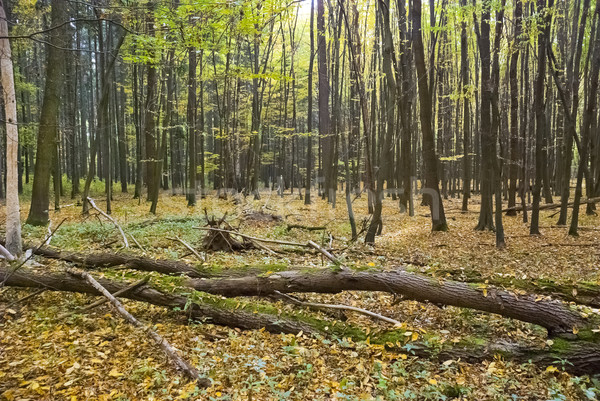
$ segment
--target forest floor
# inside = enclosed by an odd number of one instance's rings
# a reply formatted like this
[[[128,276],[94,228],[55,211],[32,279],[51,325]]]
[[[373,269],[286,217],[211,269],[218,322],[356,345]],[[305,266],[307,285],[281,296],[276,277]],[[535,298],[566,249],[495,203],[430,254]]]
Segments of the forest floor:
[[[76,313],[66,318],[58,317],[95,301],[93,296],[47,291],[20,304],[9,305],[34,291],[2,288],[0,296],[0,400],[164,400],[187,399],[214,400],[412,400],[462,399],[467,400],[575,400],[600,398],[599,382],[586,376],[579,377],[563,372],[562,360],[543,370],[533,364],[517,364],[500,358],[475,364],[459,360],[436,361],[413,356],[408,346],[405,354],[387,351],[383,346],[341,338],[319,338],[303,334],[271,334],[263,330],[244,331],[198,322],[188,323],[184,313],[124,299],[125,307],[140,320],[149,323],[214,383],[209,389],[201,389],[183,379],[154,344],[105,305],[86,313]],[[471,200],[468,213],[460,213],[461,199],[444,200],[450,231],[431,233],[429,211],[416,200],[416,216],[400,213],[396,201],[384,200],[384,230],[373,249],[359,242],[349,245],[350,231],[345,203],[341,193],[335,210],[320,199],[306,207],[296,194],[281,197],[263,192],[261,200],[208,197],[189,209],[183,196],[161,195],[156,216],[148,213],[149,204],[132,199],[130,194],[115,194],[112,215],[128,234],[134,235],[145,251],[132,247],[127,253],[199,263],[182,245],[167,238],[177,236],[200,250],[204,232],[193,228],[205,225],[204,208],[210,216],[222,217],[227,212],[227,221],[241,232],[258,237],[303,242],[310,239],[328,245],[331,232],[333,253],[349,267],[378,266],[385,269],[408,263],[421,272],[438,277],[460,269],[477,271],[485,278],[510,276],[523,279],[550,278],[560,283],[589,282],[600,283],[600,216],[586,216],[582,209],[580,237],[568,237],[566,228],[555,228],[557,209],[541,211],[541,236],[530,237],[521,215],[504,218],[507,249],[496,250],[494,232],[475,232],[479,206],[476,198]],[[401,321],[408,332],[407,344],[430,332],[442,342],[457,342],[475,336],[493,341],[514,339],[543,347],[547,340],[544,328],[478,311],[406,301],[396,303],[390,294],[347,292],[335,295],[301,294],[303,300],[359,306]],[[120,238],[113,226],[99,215],[81,216],[81,206],[74,205],[50,212],[52,228],[65,219],[51,241],[51,247],[80,252],[122,251]],[[276,246],[282,253],[274,256],[259,250],[232,253],[207,251],[205,267],[233,270],[242,266],[272,266],[272,270],[305,266],[326,266],[328,262],[312,252]],[[387,323],[347,312],[348,322],[373,331],[391,326]],[[97,277],[133,279],[147,274],[117,268],[93,273]],[[23,225],[23,236],[26,243],[41,244],[48,229]],[[35,257],[39,269],[64,271],[67,263]],[[261,211],[281,216],[281,221],[260,222],[246,218],[249,213]],[[353,202],[358,226],[367,214],[365,195]],[[287,223],[327,227],[326,231],[287,230]],[[23,222],[29,207],[27,199],[22,204]],[[98,207],[105,208],[105,200],[97,194]],[[281,310],[299,307],[279,302]],[[5,208],[0,206],[0,221],[4,221]],[[152,275],[151,282],[162,280],[158,274]],[[75,201],[63,197],[64,205]],[[239,302],[256,302],[247,297]]]

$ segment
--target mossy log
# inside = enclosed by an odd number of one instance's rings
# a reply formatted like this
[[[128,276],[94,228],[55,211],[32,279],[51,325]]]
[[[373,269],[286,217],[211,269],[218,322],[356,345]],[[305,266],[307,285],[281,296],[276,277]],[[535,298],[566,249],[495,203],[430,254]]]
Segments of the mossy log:
[[[521,278],[497,275],[485,276],[478,271],[461,269],[454,269],[448,270],[442,269],[433,271],[436,275],[458,281],[473,283],[484,283],[499,287],[511,289],[517,289],[544,295],[548,295],[569,302],[600,308],[600,285],[583,281],[575,283],[559,283],[551,279],[543,278]]]
[[[381,332],[371,331],[368,335],[360,328],[341,322],[324,321],[301,313],[293,315],[283,313],[275,307],[267,308],[238,307],[238,303],[209,296],[205,301],[190,301],[188,297],[176,294],[167,294],[147,285],[143,285],[124,293],[121,297],[165,307],[184,309],[187,316],[195,320],[207,320],[214,324],[243,329],[264,329],[275,334],[284,333],[298,334],[301,330],[305,334],[336,338],[350,338],[354,341],[363,341],[369,338],[371,344],[379,344],[397,352],[408,352],[401,344],[409,338],[402,329]],[[557,359],[565,361],[565,369],[574,374],[600,374],[600,345],[586,341],[569,341],[562,339],[555,339],[552,347],[541,349],[532,348],[510,343],[487,343],[481,339],[467,339],[457,345],[441,344],[432,336],[425,342],[411,342],[410,353],[420,357],[432,358],[441,361],[459,358],[474,363],[500,355],[506,359],[521,363],[531,361],[542,367],[556,364]],[[0,278],[6,285],[25,288],[44,288],[51,291],[63,291],[97,295],[101,295],[98,290],[85,281],[80,280],[67,273],[38,273],[25,268],[13,273],[6,269],[0,268]],[[127,288],[128,284],[105,279],[96,279],[110,294]]]
[[[479,285],[433,278],[419,274],[402,270],[388,271],[353,271],[349,270],[335,271],[326,269],[311,271],[283,271],[266,276],[253,276],[217,279],[189,279],[183,284],[200,291],[231,297],[236,296],[266,296],[278,291],[282,293],[307,292],[322,293],[337,293],[343,291],[377,291],[386,292],[400,296],[406,299],[467,308],[493,313],[541,326],[547,329],[550,336],[572,336],[575,330],[591,326],[593,322],[559,301],[538,296],[534,294],[520,295],[498,288],[483,284]]]
[[[118,266],[125,266],[135,270],[154,272],[165,274],[184,274],[190,277],[200,278],[213,276],[212,272],[203,272],[202,270],[184,262],[162,259],[155,259],[124,254],[108,253],[99,253],[85,254],[70,252],[65,252],[47,247],[33,248],[35,254],[46,258],[60,260],[73,263],[83,268],[91,269],[106,268]]]
[[[105,253],[85,254],[61,251],[48,247],[43,247],[39,249],[33,248],[36,255],[48,258],[66,261],[88,269],[107,268],[117,266],[125,266],[135,270],[158,272],[164,274],[182,274],[194,278],[212,278],[233,275],[246,275],[257,274],[271,270],[282,270],[280,265],[275,269],[271,266],[267,266],[263,269],[258,268],[228,269],[232,271],[227,273],[207,267],[197,267],[184,262],[161,259],[155,259],[124,254]],[[590,306],[600,309],[600,285],[584,282],[570,284],[566,283],[558,283],[549,279],[520,279],[515,277],[485,276],[474,270],[452,269],[454,270],[434,270],[434,274],[457,281],[490,285],[507,289],[518,289],[542,295],[547,295],[567,301]]]
[[[233,307],[228,307],[214,297],[208,302],[189,302],[188,297],[176,294],[168,294],[146,285],[142,285],[124,293],[120,297],[173,309],[177,308],[185,311],[190,318],[196,320],[206,320],[217,325],[247,329],[256,329],[265,328],[270,331],[280,333],[297,333],[301,331],[308,333],[315,333],[319,332],[315,327],[298,319],[292,319],[288,320],[281,316],[252,311],[240,310]],[[51,291],[61,291],[74,292],[101,296],[98,290],[86,282],[65,273],[39,273],[23,268],[15,272],[0,267],[0,281],[9,286],[29,288],[45,288]],[[111,293],[115,293],[128,287],[128,283],[120,283],[112,280],[102,279],[96,280]]]
[[[192,277],[184,284],[196,290],[229,297],[242,296],[268,296],[278,291],[282,293],[304,292],[325,293],[335,293],[343,291],[376,291],[387,292],[407,299],[443,305],[448,305],[473,309],[494,313],[507,317],[539,325],[547,329],[550,336],[572,336],[574,329],[584,330],[588,327],[597,325],[597,321],[584,318],[562,302],[535,294],[520,295],[491,285],[444,280],[400,269],[389,271],[372,270],[362,271],[343,270],[335,271],[324,269],[281,271],[267,276],[252,274],[240,277],[227,277],[216,279],[214,272],[201,270],[182,262],[152,259],[112,254],[86,255],[63,253],[42,248],[37,253],[47,257],[69,261],[84,267],[108,267],[122,264],[133,269],[171,274],[182,274]]]

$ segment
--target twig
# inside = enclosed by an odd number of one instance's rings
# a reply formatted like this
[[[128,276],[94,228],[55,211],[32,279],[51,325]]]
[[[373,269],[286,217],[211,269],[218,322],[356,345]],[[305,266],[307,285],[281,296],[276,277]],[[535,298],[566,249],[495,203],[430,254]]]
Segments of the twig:
[[[7,260],[10,262],[16,260],[16,257],[9,252],[4,246],[0,245],[0,255],[1,255]]]
[[[309,309],[323,313],[332,318],[338,320],[342,321],[346,321],[347,317],[342,310],[326,308],[321,307],[307,306]],[[288,299],[291,297],[286,298],[285,296],[274,293],[266,297],[268,299],[272,301],[279,301],[293,305],[298,305],[296,298]]]
[[[286,228],[287,231],[290,231],[295,228],[297,229],[301,229],[309,231],[314,231],[325,230],[327,226],[306,226],[298,224],[288,224]]]
[[[133,235],[133,234],[129,233],[131,234],[129,234],[132,239],[138,248],[142,250],[143,252],[147,252],[146,251],[137,240]]]
[[[92,198],[88,197],[87,196],[87,201],[89,202],[91,206],[106,218],[113,223],[120,233],[123,239],[124,244],[125,248],[129,248],[129,243],[124,232],[118,223],[111,217],[103,211],[97,206]]]
[[[276,255],[277,255],[277,253],[268,247],[262,244],[258,241],[251,241],[254,245],[266,251],[271,254]]]
[[[71,268],[68,268],[67,272],[86,281],[108,299],[111,305],[131,324],[135,327],[142,329],[151,339],[153,339],[166,355],[173,361],[176,366],[184,372],[187,376],[196,381],[199,387],[206,387],[210,386],[210,380],[201,376],[197,369],[184,360],[170,344],[161,336],[150,328],[140,322],[125,309],[121,302],[114,297],[107,289],[100,284],[90,275],[86,272]]]
[[[183,245],[196,256],[199,260],[204,261],[206,261],[205,257],[203,256],[199,253],[192,247],[186,242],[180,238],[179,237],[171,238],[168,237],[167,239],[174,241],[178,241],[179,242]]]
[[[103,298],[99,300],[76,311],[65,313],[57,317],[57,319],[61,320],[77,313],[81,313],[92,309],[102,305],[109,302],[107,298]],[[144,278],[134,283],[127,287],[117,291],[111,295],[115,297],[119,296],[123,294],[131,291],[147,283],[149,278],[150,277],[144,277]]]
[[[19,269],[41,249],[53,235],[61,226],[66,220],[66,218],[60,222],[50,235],[46,237],[42,243],[35,249],[20,263],[6,275],[4,279],[0,284],[0,288],[2,288],[10,277]]]
[[[375,313],[365,309],[360,308],[347,305],[331,304],[325,304],[309,302],[301,301],[297,299],[286,294],[284,294],[278,291],[273,292],[285,298],[298,305],[310,307],[314,307],[332,309],[353,311],[359,313],[369,316],[376,319],[382,320],[400,327],[402,323],[394,319],[389,318],[385,316]]]
[[[50,244],[52,237],[53,234],[51,228],[51,221],[48,226],[48,232],[45,238],[46,240],[46,244],[49,245],[51,245]]]
[[[46,288],[42,288],[24,297],[9,303],[5,309],[21,303],[38,295],[46,291]]]
[[[343,266],[340,260],[338,259],[332,254],[323,248],[313,241],[311,240],[307,241],[307,245],[314,249],[318,251],[335,264],[341,266]]]

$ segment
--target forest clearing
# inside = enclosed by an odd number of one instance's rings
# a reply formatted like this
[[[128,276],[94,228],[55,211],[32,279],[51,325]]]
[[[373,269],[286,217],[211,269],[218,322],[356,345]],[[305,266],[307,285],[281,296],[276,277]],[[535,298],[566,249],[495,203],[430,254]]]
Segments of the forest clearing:
[[[600,0],[17,0],[0,4],[0,400],[596,400],[600,399],[600,144]]]

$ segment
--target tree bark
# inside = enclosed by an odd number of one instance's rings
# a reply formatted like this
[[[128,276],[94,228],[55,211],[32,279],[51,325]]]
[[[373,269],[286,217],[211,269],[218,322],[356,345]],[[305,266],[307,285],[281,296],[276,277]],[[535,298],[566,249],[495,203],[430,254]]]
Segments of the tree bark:
[[[336,293],[343,291],[380,291],[393,293],[407,299],[443,305],[449,305],[474,309],[493,313],[546,327],[550,336],[573,333],[573,328],[582,328],[587,326],[587,322],[576,313],[560,302],[552,300],[540,300],[534,295],[521,296],[496,288],[483,285],[479,288],[465,283],[440,280],[418,274],[400,270],[385,272],[361,272],[344,270],[337,272],[326,270],[312,272],[284,271],[264,277],[253,276],[227,279],[207,280],[189,279],[186,285],[197,290],[225,296],[248,296],[269,295],[277,291],[284,293],[301,292]]]
[[[577,174],[577,180],[573,206],[573,211],[569,231],[569,235],[578,236],[578,223],[580,202],[582,195],[582,183],[584,174],[588,161],[589,148],[591,147],[590,141],[592,120],[595,116],[595,111],[597,103],[597,96],[599,83],[600,65],[600,2],[596,2],[595,19],[596,25],[593,48],[594,48],[593,54],[592,67],[589,77],[588,91],[588,101],[583,115],[582,132],[580,161]],[[588,197],[591,192],[588,186]]]
[[[5,37],[0,40],[0,69],[5,111],[6,129],[6,248],[12,254],[18,256],[22,252],[21,229],[18,182],[19,173],[18,164],[18,155],[19,137],[17,121],[17,109],[12,60],[11,48],[8,36],[9,35],[4,3],[0,0],[0,36]]]
[[[517,182],[518,176],[519,149],[518,145],[519,141],[519,129],[518,125],[519,115],[519,100],[518,77],[517,71],[519,55],[522,28],[521,24],[522,16],[522,0],[514,0],[514,31],[511,48],[512,53],[510,56],[509,77],[510,91],[510,159],[509,174],[510,184],[509,189],[508,208],[514,207],[516,203]],[[517,213],[513,211],[509,211],[506,215],[513,216]]]
[[[156,123],[158,111],[158,83],[157,62],[154,58],[156,57],[156,51],[151,49],[149,52],[149,60],[146,65],[147,71],[147,93],[145,106],[144,129],[144,133],[146,149],[145,155],[147,167],[147,173],[146,180],[148,191],[147,199],[151,200],[158,196],[159,187],[157,177],[159,168],[158,165],[159,161],[157,151],[157,136]],[[154,36],[155,30],[154,25],[153,8],[151,5],[147,18],[147,25],[148,35]]]
[[[551,20],[551,11],[554,0],[549,0],[548,5],[546,4],[546,0],[537,0],[537,9],[538,13],[544,13],[543,19],[544,23],[543,27],[538,34],[538,73],[535,84],[534,93],[535,129],[535,181],[533,193],[533,199],[530,230],[530,235],[539,235],[539,211],[540,204],[544,165],[544,145],[546,136],[546,118],[544,114],[544,95],[545,91],[544,87],[546,71],[546,47],[549,39]]]
[[[187,96],[188,96],[187,111],[188,148],[188,186],[186,194],[188,206],[195,206],[196,202],[196,170],[197,166],[196,159],[196,77],[196,47],[188,47],[189,56],[188,67]]]
[[[415,63],[417,72],[418,88],[420,103],[420,113],[422,136],[423,143],[422,148],[425,173],[425,186],[428,191],[427,196],[429,200],[432,222],[432,231],[447,231],[447,224],[442,201],[439,191],[438,172],[438,158],[435,151],[435,146],[433,129],[432,124],[432,105],[430,93],[430,89],[428,85],[421,25],[422,5],[421,0],[413,0],[413,13],[412,17],[413,23],[413,47],[415,58]]]
[[[46,225],[49,220],[49,190],[50,176],[54,168],[53,163],[56,151],[58,132],[60,99],[64,80],[64,55],[62,49],[66,26],[61,26],[66,19],[67,5],[66,0],[52,0],[51,25],[59,27],[51,31],[47,53],[47,67],[43,101],[40,115],[34,176],[32,191],[32,199],[27,223],[33,225]]]

